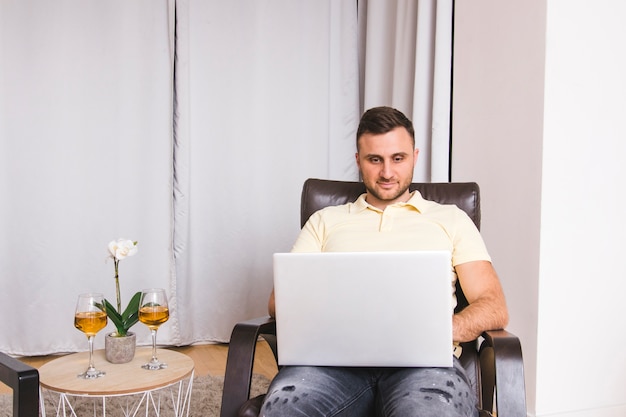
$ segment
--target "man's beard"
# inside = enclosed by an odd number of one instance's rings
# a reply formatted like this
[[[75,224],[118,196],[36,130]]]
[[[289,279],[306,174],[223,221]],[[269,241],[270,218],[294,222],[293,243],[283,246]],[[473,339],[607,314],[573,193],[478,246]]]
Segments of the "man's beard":
[[[380,201],[394,201],[400,197],[408,190],[412,180],[411,178],[407,183],[399,183],[400,187],[397,192],[392,195],[392,197],[386,197],[380,194],[374,187],[370,187],[367,181],[363,181],[367,192]]]

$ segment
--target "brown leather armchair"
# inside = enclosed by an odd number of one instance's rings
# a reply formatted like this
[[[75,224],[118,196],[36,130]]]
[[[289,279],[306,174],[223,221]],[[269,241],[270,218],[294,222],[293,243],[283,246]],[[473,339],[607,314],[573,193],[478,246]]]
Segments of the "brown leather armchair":
[[[460,358],[469,376],[477,397],[482,416],[489,416],[497,411],[498,417],[526,417],[525,390],[521,346],[518,338],[505,330],[497,330],[484,333],[481,340],[463,344],[463,352]],[[230,340],[222,400],[221,417],[245,417],[258,416],[263,395],[249,400],[253,364],[257,339],[262,335],[277,356],[275,321],[267,316],[236,324]],[[301,199],[301,227],[312,213],[327,206],[343,204],[354,200],[366,190],[361,182],[351,182],[310,179],[304,183]],[[481,220],[479,186],[475,183],[413,183],[410,188],[419,191],[424,198],[446,204],[454,204],[466,212],[479,229]],[[457,282],[457,311],[467,306],[467,302]]]
[[[18,360],[0,352],[0,381],[13,389],[13,417],[38,417],[39,413],[39,374],[37,369],[31,367]]]

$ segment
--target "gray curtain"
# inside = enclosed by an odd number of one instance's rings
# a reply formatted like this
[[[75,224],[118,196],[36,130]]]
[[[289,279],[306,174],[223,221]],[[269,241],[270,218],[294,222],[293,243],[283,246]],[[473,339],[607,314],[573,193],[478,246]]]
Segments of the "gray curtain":
[[[378,86],[370,60],[385,49],[359,39],[363,14],[352,0],[237,0],[226,2],[214,0],[60,1],[26,0],[0,3],[0,152],[2,156],[0,264],[3,270],[0,315],[0,351],[16,354],[36,355],[87,349],[85,337],[72,326],[75,299],[80,292],[97,291],[114,298],[113,262],[106,262],[108,242],[121,237],[139,241],[139,252],[119,264],[123,304],[134,292],[153,285],[168,289],[172,316],[159,330],[158,343],[177,345],[200,342],[227,342],[234,322],[264,314],[271,285],[271,253],[289,250],[299,230],[299,201],[302,182],[309,177],[358,180],[354,159],[354,134],[363,106],[393,104],[416,117],[416,103],[433,102],[433,89],[416,88],[421,54],[415,42],[421,8],[437,1],[403,2],[367,1],[367,31],[378,29],[378,38],[410,60],[393,63],[394,72],[382,71],[386,86],[397,93],[375,96],[359,84]],[[391,15],[409,19],[401,25],[410,35],[385,36],[390,26],[373,18],[389,16],[371,10],[392,7]],[[144,325],[135,325],[139,344],[149,345],[149,334]],[[427,121],[424,131],[439,130],[439,122]],[[96,337],[96,347],[103,347],[103,332]],[[428,91],[429,98],[417,98],[416,93]],[[422,161],[428,161],[427,152],[421,150]],[[399,102],[397,92],[409,94]]]

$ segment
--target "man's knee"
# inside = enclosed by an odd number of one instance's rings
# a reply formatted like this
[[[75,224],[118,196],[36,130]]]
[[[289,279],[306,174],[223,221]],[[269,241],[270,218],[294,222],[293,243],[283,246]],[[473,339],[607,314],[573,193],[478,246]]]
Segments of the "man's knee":
[[[471,417],[477,415],[475,396],[466,378],[455,369],[449,368],[417,368],[412,370],[408,369],[389,375],[381,385],[380,407],[384,410],[383,414],[390,416],[411,416],[416,415],[423,416],[452,417]]]

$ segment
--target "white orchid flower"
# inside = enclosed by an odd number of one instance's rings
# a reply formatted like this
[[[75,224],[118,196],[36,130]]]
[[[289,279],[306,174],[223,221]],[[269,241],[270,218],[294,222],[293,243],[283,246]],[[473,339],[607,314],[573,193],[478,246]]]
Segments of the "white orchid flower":
[[[120,260],[133,255],[138,252],[137,243],[127,239],[118,239],[109,243],[108,247],[111,257],[117,260]]]

